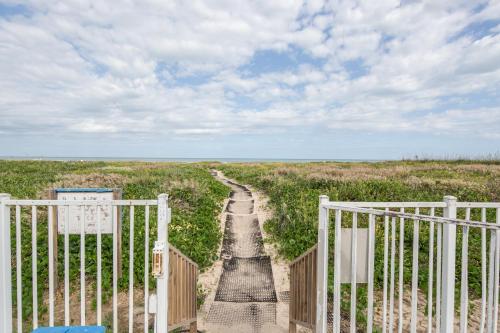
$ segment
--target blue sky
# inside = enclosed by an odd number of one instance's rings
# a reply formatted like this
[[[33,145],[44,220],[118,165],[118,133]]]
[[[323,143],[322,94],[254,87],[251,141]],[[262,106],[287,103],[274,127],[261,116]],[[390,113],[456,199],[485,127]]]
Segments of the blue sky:
[[[483,155],[500,151],[500,4],[496,1],[255,1],[251,2],[221,1],[130,1],[118,4],[114,1],[0,1],[0,155],[31,156],[91,156],[241,158],[389,159],[414,156]]]

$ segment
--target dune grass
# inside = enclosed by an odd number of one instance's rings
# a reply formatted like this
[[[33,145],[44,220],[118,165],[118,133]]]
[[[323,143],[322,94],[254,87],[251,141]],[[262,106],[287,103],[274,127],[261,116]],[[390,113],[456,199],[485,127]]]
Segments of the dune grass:
[[[275,215],[264,227],[278,247],[280,254],[289,260],[297,257],[317,242],[317,228],[319,195],[328,195],[331,201],[442,201],[444,195],[452,195],[457,197],[459,201],[500,201],[500,161],[402,161],[398,162],[363,163],[304,163],[292,164],[276,163],[254,164],[229,164],[213,165],[229,176],[243,183],[252,185],[266,193],[270,199],[269,204]],[[473,297],[479,297],[481,290],[481,241],[480,230],[471,230],[469,237],[469,289]],[[419,245],[419,288],[427,291],[428,281],[429,227],[428,223],[421,223]],[[375,283],[377,289],[382,289],[383,275],[383,219],[378,219],[376,231]],[[404,284],[410,284],[412,259],[413,227],[409,220],[405,225],[404,250]],[[462,232],[459,227],[457,242],[457,272],[461,272],[461,246]],[[349,227],[353,216],[343,213],[343,227]],[[472,220],[480,220],[480,210],[473,210],[471,216]],[[366,295],[366,289],[362,284],[357,292],[361,299]],[[495,221],[495,211],[488,210],[488,221]],[[367,227],[366,215],[358,223],[358,227]],[[362,300],[358,303],[361,314],[365,309],[366,303]],[[343,286],[344,297],[348,299],[349,285]],[[347,301],[341,305],[346,312],[349,308],[349,302]],[[460,286],[460,273],[457,273],[457,290]],[[458,217],[464,218],[465,210],[461,210]],[[420,213],[429,214],[428,210],[423,209]],[[399,272],[396,266],[396,277]]]
[[[46,198],[46,190],[55,187],[118,187],[123,189],[124,199],[154,199],[159,193],[168,193],[172,214],[169,237],[172,244],[199,264],[202,269],[209,266],[216,257],[216,252],[221,236],[217,218],[229,190],[210,175],[209,168],[214,167],[244,184],[251,184],[268,195],[270,208],[275,212],[265,226],[271,241],[277,244],[280,254],[287,259],[294,259],[317,242],[318,196],[325,193],[331,200],[348,201],[441,201],[444,195],[454,195],[461,201],[500,201],[500,161],[459,161],[413,161],[366,163],[233,163],[229,164],[211,163],[183,164],[177,163],[0,161],[0,192],[10,193],[14,198]],[[22,210],[22,239],[23,317],[31,319],[31,228],[30,211]],[[38,235],[39,296],[46,290],[48,282],[47,267],[47,212],[40,208]],[[469,243],[469,287],[474,295],[480,294],[480,233],[471,232]],[[137,208],[135,218],[135,254],[137,258],[134,271],[134,281],[137,286],[143,286],[144,230],[143,226],[144,212]],[[420,224],[419,287],[427,290],[428,227],[424,224]],[[103,262],[105,298],[111,295],[111,238],[104,237],[103,242]],[[123,210],[123,276],[119,282],[120,288],[126,289],[128,285],[128,210]],[[409,284],[411,277],[412,225],[407,223],[404,242],[405,249],[404,280]],[[86,236],[87,279],[92,282],[95,277],[95,236]],[[71,236],[71,265],[70,278],[77,281],[79,277],[79,236]],[[375,287],[381,288],[382,282],[381,262],[383,250],[382,241],[376,241]],[[156,209],[151,214],[151,246],[156,234]],[[59,241],[59,277],[62,278],[62,236]],[[358,303],[361,323],[365,305],[362,301]],[[362,285],[357,292],[361,299],[367,292]],[[377,240],[383,238],[383,228],[377,227]],[[495,220],[494,212],[488,211],[488,221]],[[344,226],[349,227],[350,216],[345,215]],[[472,219],[479,219],[479,212],[473,210]],[[457,271],[460,271],[460,252],[457,258]],[[366,221],[360,218],[359,227],[366,226]],[[348,301],[341,305],[348,312]],[[459,229],[457,243],[461,243],[461,233]],[[347,295],[350,287],[346,286],[342,291]],[[16,227],[12,223],[12,238]],[[13,238],[13,256],[15,253],[15,243]]]
[[[155,199],[159,193],[169,194],[169,205],[172,209],[172,221],[169,227],[169,241],[176,247],[199,264],[201,269],[208,267],[215,259],[221,235],[218,218],[223,200],[229,193],[229,189],[213,178],[206,167],[193,164],[121,162],[59,162],[37,161],[0,161],[0,192],[9,193],[14,198],[47,198],[47,190],[54,187],[99,187],[122,188],[124,199]],[[21,210],[22,226],[22,249],[23,318],[31,319],[32,303],[31,280],[31,207]],[[47,213],[46,208],[39,208],[37,238],[39,296],[47,292],[48,280],[48,248]],[[144,210],[137,206],[135,216],[135,244],[134,284],[141,287],[144,282]],[[106,234],[103,238],[103,299],[109,298],[111,294],[112,270],[112,237]],[[129,211],[124,207],[122,226],[122,264],[123,276],[119,281],[119,289],[128,288]],[[86,235],[86,273],[88,282],[93,283],[96,277],[96,236]],[[78,235],[70,236],[70,281],[79,281],[79,267],[80,240]],[[63,282],[63,237],[58,237],[58,266],[59,279]],[[151,247],[156,237],[156,209],[151,208],[150,237]],[[11,224],[12,254],[15,259],[15,223]],[[16,286],[15,261],[13,259],[13,286]],[[16,210],[12,209],[11,214],[13,222]],[[17,304],[14,290],[13,305]],[[47,311],[40,302],[42,312]],[[155,279],[150,279],[151,288]]]

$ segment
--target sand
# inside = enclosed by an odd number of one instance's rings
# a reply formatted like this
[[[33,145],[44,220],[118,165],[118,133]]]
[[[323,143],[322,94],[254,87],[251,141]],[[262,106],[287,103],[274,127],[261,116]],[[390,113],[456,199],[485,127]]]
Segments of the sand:
[[[264,290],[266,297],[275,293],[277,301],[269,302],[226,302],[216,301],[217,290],[223,273],[223,257],[216,261],[212,267],[200,275],[199,282],[207,293],[207,297],[198,315],[199,321],[199,330],[206,332],[288,332],[288,304],[285,296],[289,289],[288,264],[279,258],[273,246],[266,242],[266,235],[263,229],[263,224],[271,216],[271,212],[267,210],[267,198],[262,194],[248,186],[243,186],[225,177],[221,172],[217,172],[216,178],[233,188],[232,198],[225,201],[223,210],[220,216],[221,230],[225,231],[229,215],[234,215],[229,219],[233,222],[241,223],[230,226],[235,243],[221,242],[220,251],[224,254],[225,248],[229,246],[230,250],[225,259],[227,264],[232,255],[263,255],[270,258],[272,270],[272,281],[274,285],[274,290]],[[245,228],[256,228],[253,224],[256,218],[262,235],[256,235],[263,238],[263,250],[257,241],[254,245],[244,241],[245,235],[251,234],[253,239],[255,231]],[[257,284],[253,286],[251,282],[248,287],[255,291]],[[256,297],[262,294],[262,289]],[[248,205],[253,204],[253,209]]]

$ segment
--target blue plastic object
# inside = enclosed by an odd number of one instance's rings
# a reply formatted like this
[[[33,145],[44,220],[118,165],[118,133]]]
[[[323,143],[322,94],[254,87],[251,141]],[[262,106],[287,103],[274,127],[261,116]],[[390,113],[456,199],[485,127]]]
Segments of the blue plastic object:
[[[106,330],[104,326],[75,326],[71,327],[68,326],[64,327],[51,327],[39,328],[35,329],[32,333],[105,333]]]

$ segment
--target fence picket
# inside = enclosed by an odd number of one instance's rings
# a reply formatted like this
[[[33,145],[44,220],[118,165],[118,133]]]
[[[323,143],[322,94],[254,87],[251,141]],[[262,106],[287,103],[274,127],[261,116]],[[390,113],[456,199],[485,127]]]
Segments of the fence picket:
[[[17,332],[23,332],[22,307],[22,259],[21,261],[22,256],[21,251],[21,210],[19,205],[16,205],[16,251],[16,279],[17,285],[16,289],[17,295],[16,301],[17,299]]]
[[[430,222],[429,237],[429,265],[428,269],[429,271],[428,286],[429,284],[428,291],[428,296],[427,305],[428,313],[427,332],[430,333],[432,332],[432,322],[433,300],[433,281],[434,249],[434,222]],[[435,208],[433,207],[430,212],[430,216],[435,216]]]
[[[171,271],[179,288],[171,292],[177,297],[171,307],[177,318],[168,318],[168,295],[169,267],[168,224],[171,219],[171,211],[168,207],[167,195],[160,195],[157,200],[111,200],[107,201],[55,200],[11,200],[8,194],[0,194],[0,248],[6,261],[0,264],[0,332],[11,333],[14,326],[19,333],[26,331],[26,319],[23,310],[26,306],[23,302],[23,280],[23,240],[24,224],[22,219],[23,207],[31,207],[31,268],[32,280],[29,287],[32,293],[32,326],[35,330],[39,325],[38,296],[38,230],[37,207],[46,206],[48,214],[48,236],[48,262],[48,326],[54,326],[56,318],[55,297],[57,283],[58,233],[56,213],[62,214],[60,221],[65,221],[61,227],[64,246],[62,250],[64,284],[60,285],[63,290],[63,308],[61,313],[65,327],[73,324],[77,319],[71,311],[72,293],[71,289],[74,265],[78,265],[79,275],[80,325],[86,326],[87,279],[86,238],[88,233],[87,228],[92,226],[88,211],[95,211],[96,257],[96,314],[95,323],[102,326],[103,246],[102,228],[103,224],[102,207],[110,208],[111,216],[103,216],[112,221],[112,305],[111,332],[118,333],[121,325],[118,314],[118,284],[120,277],[121,254],[120,250],[121,236],[121,228],[120,219],[122,206],[130,207],[128,290],[128,332],[134,332],[134,304],[135,220],[136,206],[144,206],[145,221],[144,242],[144,333],[149,332],[149,298],[150,206],[158,206],[158,235],[166,254],[162,256],[163,274],[157,277],[157,300],[154,311],[156,329],[174,319],[167,330],[173,330],[187,323],[191,332],[196,332],[196,307],[198,266],[177,250],[171,247],[179,269]],[[11,257],[10,234],[11,224],[10,207],[15,207],[15,256],[13,262]],[[12,276],[9,269],[15,265],[16,291],[14,317],[12,311]],[[75,209],[78,215],[76,228],[71,231],[69,225],[70,215]],[[79,261],[74,261],[73,252],[78,248],[72,242],[77,240],[69,233],[79,235]]]
[[[399,268],[398,272],[399,282],[398,284],[399,288],[398,298],[399,302],[398,309],[399,316],[398,317],[398,332],[401,333],[403,332],[403,315],[404,311],[403,306],[404,280],[403,282],[404,264],[404,229],[405,229],[404,225],[405,219],[400,217],[399,249],[399,254],[398,252],[399,260]],[[403,207],[399,209],[401,213],[405,213],[405,209]]]
[[[350,333],[356,333],[356,308],[357,304],[356,299],[356,262],[357,254],[356,256],[357,248],[357,213],[353,213],[352,221],[352,225],[351,232],[352,230],[351,241],[351,265],[350,269],[351,277],[351,297],[350,320]]]
[[[460,322],[460,333],[467,333],[468,319],[468,248],[469,226],[462,226],[462,251],[461,274],[461,288],[460,295],[461,293]],[[470,208],[466,208],[466,215],[465,219],[470,221]]]
[[[437,224],[437,239],[436,262],[436,332],[440,332],[441,314],[441,279],[442,273],[441,275],[442,267],[442,224]]]
[[[346,324],[340,314],[341,293],[340,272],[345,269],[350,269],[351,300],[350,305],[350,331],[355,332],[358,328],[356,324],[357,300],[358,296],[357,289],[356,266],[360,265],[356,253],[359,240],[357,233],[357,222],[361,213],[369,217],[368,259],[368,292],[366,332],[371,332],[373,325],[373,265],[375,258],[373,232],[375,228],[376,216],[384,216],[383,260],[382,321],[381,325],[383,333],[395,331],[407,331],[415,332],[420,329],[419,317],[419,278],[420,232],[429,233],[428,283],[426,317],[426,331],[433,332],[433,322],[437,332],[453,332],[455,325],[454,293],[456,242],[456,227],[459,226],[463,229],[462,250],[461,316],[460,321],[461,332],[467,332],[469,291],[468,284],[468,240],[471,228],[481,229],[482,310],[482,324],[487,321],[488,332],[494,332],[498,323],[498,284],[492,282],[500,278],[500,264],[495,264],[500,258],[500,203],[469,203],[457,202],[454,197],[445,197],[443,202],[438,203],[334,202],[321,203],[321,207],[335,211],[334,235],[335,239],[333,270],[333,332],[339,332]],[[405,260],[405,221],[413,221],[411,275],[411,318],[405,318],[404,308],[405,268],[410,269]],[[352,214],[352,224],[350,249],[351,263],[346,268],[340,261],[341,240],[340,236],[342,212]],[[489,285],[486,289],[486,236],[489,229],[491,237],[490,244]],[[497,211],[497,224],[487,223],[485,210],[494,207]],[[398,266],[398,318],[395,318],[395,267]],[[480,208],[483,216],[480,221],[470,221],[471,209]],[[466,209],[466,219],[457,219],[456,213],[458,207]],[[325,262],[326,250],[318,252],[318,264]],[[318,289],[327,289],[327,281],[319,278],[317,283],[324,283],[323,287],[318,284]],[[322,331],[317,315],[316,332],[325,333],[326,329]],[[426,215],[419,214],[421,208],[430,208],[430,213]],[[443,208],[443,217],[436,216],[436,208]],[[318,237],[326,237],[321,233],[328,234],[328,228],[320,230]],[[406,213],[404,208],[415,208],[414,214]],[[326,303],[323,308],[317,308],[318,313],[326,311]],[[420,230],[423,221],[430,227]],[[394,262],[398,245],[398,263]],[[400,209],[391,212],[390,207]],[[434,285],[436,291],[434,307]],[[434,269],[434,258],[437,264]],[[436,256],[433,255],[436,246]],[[489,294],[486,300],[486,290]],[[409,329],[404,327],[409,323]],[[323,304],[318,302],[319,307]]]
[[[133,204],[130,208],[129,229],[129,301],[128,318],[129,326],[128,324],[129,333],[133,333],[133,321],[134,299],[134,240],[134,207]]]
[[[413,242],[412,265],[412,284],[411,307],[411,323],[410,332],[415,333],[417,329],[417,309],[418,297],[417,293],[418,287],[418,273],[419,241],[419,220],[414,218],[413,223]],[[418,206],[415,210],[415,214],[419,216],[419,209]]]
[[[100,325],[102,324],[102,245],[101,222],[101,206],[97,206],[97,214],[96,218],[97,228],[97,296],[96,294],[97,300],[97,310],[96,308],[97,316],[97,324]]]
[[[145,233],[144,256],[144,333],[148,333],[149,329],[149,273],[150,275],[149,268],[149,253],[150,249],[149,240],[149,205],[145,205]]]
[[[49,272],[49,326],[54,326],[54,292],[55,288],[54,265],[55,260],[54,253],[54,231],[55,233],[54,226],[54,206],[48,206],[48,242],[49,256],[48,260]]]
[[[389,332],[394,332],[394,310],[395,306],[394,304],[395,282],[395,253],[396,245],[395,241],[396,237],[396,217],[392,217],[391,224],[391,266],[390,289],[390,313],[389,328]]]
[[[66,217],[65,220],[66,222],[64,226],[64,325],[69,327],[70,323],[70,297],[69,264],[69,206],[65,206],[65,213]]]
[[[498,318],[499,296],[499,292],[500,270],[500,231],[498,228],[495,232],[495,238],[496,242],[495,247],[495,263],[494,278],[495,280],[493,292],[494,294],[493,324],[492,331],[496,331],[498,327]],[[500,226],[500,208],[496,208],[496,224]]]
[[[387,330],[387,288],[388,266],[388,259],[389,253],[388,255],[389,242],[388,237],[389,221],[389,217],[385,215],[384,220],[384,259],[383,266],[384,264],[383,271],[383,301],[382,324],[382,332],[385,333]],[[388,212],[388,207],[384,209]]]
[[[113,276],[112,280],[113,298],[112,303],[113,301],[113,323],[112,325],[113,329],[113,333],[118,333],[118,290],[117,292],[118,284],[118,241],[119,243],[118,236],[118,223],[114,223],[115,219],[118,215],[118,206],[112,208],[113,233]]]
[[[487,243],[486,245],[487,240],[487,236],[486,229],[482,228],[481,231],[481,308],[480,333],[484,333],[485,324],[486,320],[487,292],[487,258],[486,251]],[[486,223],[486,208],[481,208],[481,221]]]
[[[368,242],[368,296],[367,325],[367,332],[371,333],[373,328],[373,308],[374,304],[373,300],[374,284],[374,269],[375,247],[375,217],[371,214],[369,214]]]
[[[335,242],[334,269],[334,289],[333,312],[333,333],[340,333],[340,324],[341,326],[340,315],[341,291],[340,286],[340,276],[341,262],[339,253],[341,248],[341,221],[342,211],[338,209],[335,213]],[[318,313],[319,311],[326,312],[326,308],[318,309]],[[326,234],[328,231],[326,229]],[[327,269],[326,267],[323,269]]]
[[[38,328],[38,280],[37,282],[38,272],[37,263],[38,259],[37,254],[38,254],[37,239],[37,207],[32,205],[32,214],[31,212],[32,218],[32,298],[33,310],[32,317],[33,329]]]
[[[85,279],[86,281],[85,268],[85,206],[81,206],[81,210],[80,233],[80,295],[80,318],[81,318],[80,322],[81,326],[85,326],[86,318],[86,286]]]

